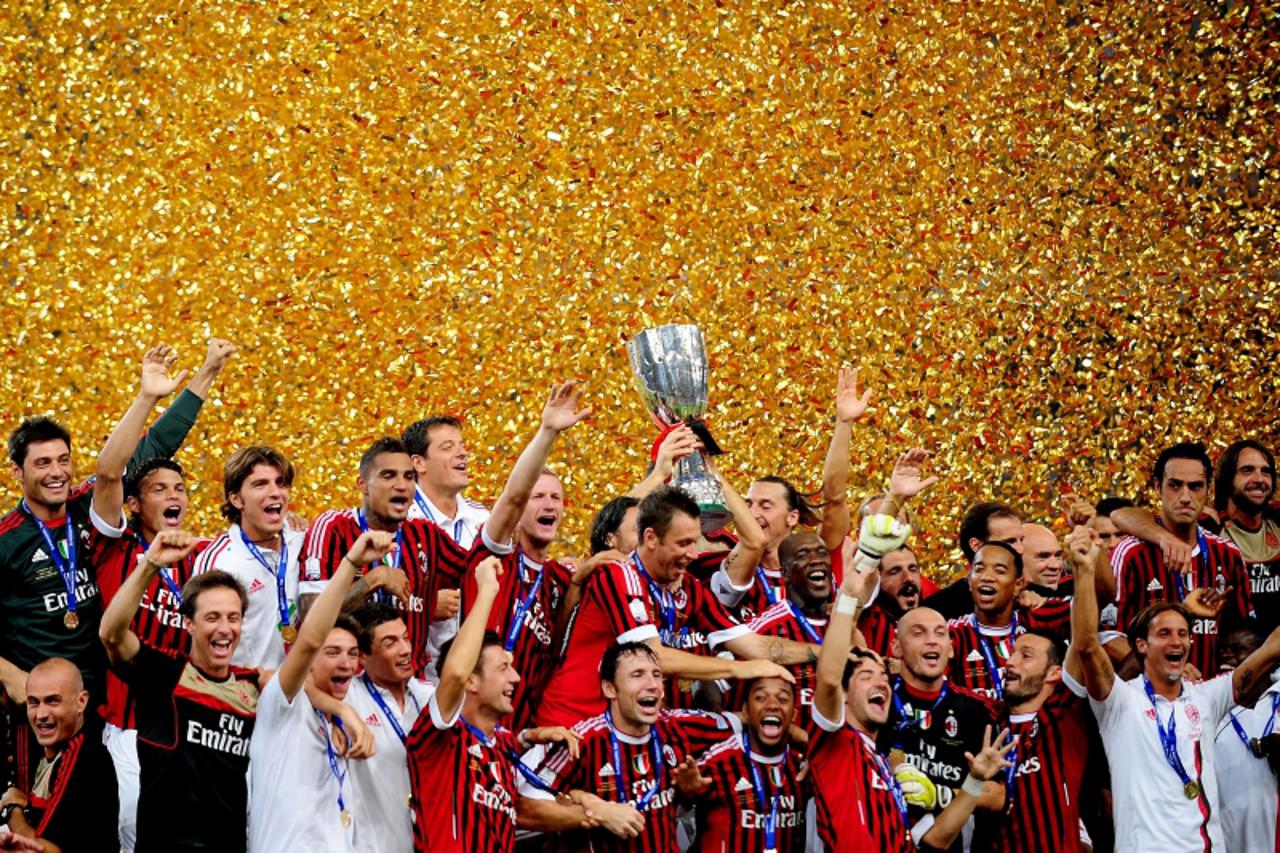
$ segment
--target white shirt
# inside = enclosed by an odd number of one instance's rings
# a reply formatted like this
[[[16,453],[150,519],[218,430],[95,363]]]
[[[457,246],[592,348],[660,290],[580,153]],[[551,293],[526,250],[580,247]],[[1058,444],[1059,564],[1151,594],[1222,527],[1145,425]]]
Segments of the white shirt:
[[[481,504],[458,495],[456,499],[456,514],[452,519],[438,508],[420,488],[415,487],[414,499],[409,509],[408,519],[428,519],[442,529],[457,544],[465,549],[470,549],[483,526],[490,516],[490,511]],[[427,645],[430,662],[427,675],[434,680],[437,676],[436,668],[442,646],[456,635],[460,623],[457,615],[451,618],[432,621],[429,626]]]
[[[1256,757],[1242,741],[1228,716],[1224,718],[1217,731],[1215,769],[1220,790],[1219,807],[1227,851],[1276,850],[1278,802],[1276,777],[1267,759]],[[1232,711],[1250,739],[1260,737],[1277,709],[1276,701],[1280,701],[1280,684],[1273,684],[1263,695],[1252,709],[1235,706]]]
[[[1224,675],[1202,682],[1182,682],[1182,694],[1172,703],[1157,694],[1154,710],[1141,675],[1127,682],[1117,678],[1106,701],[1090,699],[1111,769],[1115,822],[1115,849],[1133,853],[1203,853],[1206,834],[1214,850],[1224,850],[1219,808],[1218,783],[1214,768],[1215,735],[1232,704],[1232,679]],[[1167,761],[1160,741],[1155,714],[1167,729],[1171,714],[1176,717],[1176,749],[1188,776],[1201,782],[1210,813],[1207,823],[1203,816],[1204,801],[1186,799],[1181,779]]]
[[[249,604],[243,618],[240,641],[232,657],[232,665],[274,670],[282,664],[285,654],[284,644],[278,627],[280,622],[277,585],[278,552],[259,548],[271,567],[269,571],[246,546],[239,526],[233,524],[227,533],[220,535],[197,559],[193,573],[198,574],[215,569],[228,572],[242,584],[248,594]],[[304,533],[287,529],[283,533],[287,553],[287,563],[284,568],[285,593],[290,612],[291,624],[296,626],[300,560]]]
[[[253,738],[250,747],[250,786],[249,853],[277,853],[294,850],[316,853],[348,853],[353,850],[354,819],[360,811],[350,776],[346,778],[341,790],[344,808],[353,816],[352,827],[343,828],[338,800],[340,786],[330,764],[327,739],[330,723],[316,712],[302,688],[290,703],[286,698],[278,678],[273,678],[260,695]],[[340,774],[348,769],[347,759],[334,754]]]
[[[393,695],[362,675],[353,681],[345,700],[360,716],[374,736],[376,744],[375,756],[365,760],[352,762],[350,780],[360,805],[360,811],[355,817],[354,849],[362,853],[413,853],[412,815],[409,807],[410,781],[405,744],[388,720],[387,711],[391,711],[406,738],[420,714],[427,708],[434,689],[419,679],[411,679],[406,688],[405,707],[402,711]],[[370,686],[382,698],[385,708],[379,705],[370,691]]]

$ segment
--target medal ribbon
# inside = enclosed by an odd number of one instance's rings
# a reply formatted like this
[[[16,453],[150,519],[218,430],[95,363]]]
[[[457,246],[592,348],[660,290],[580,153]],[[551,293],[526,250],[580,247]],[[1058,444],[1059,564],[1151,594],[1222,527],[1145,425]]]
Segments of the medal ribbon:
[[[645,568],[637,553],[633,551],[631,557],[639,571],[646,581],[651,597],[659,610],[662,623],[659,628],[663,644],[673,648],[680,648],[679,640],[686,633],[687,629],[676,630],[677,610],[672,592],[658,584],[654,581]]]
[[[522,551],[518,551],[517,556],[519,571],[519,575],[516,581],[517,585],[517,604],[504,643],[504,648],[508,653],[512,652],[523,630],[525,617],[538,595],[546,573],[545,567],[536,572],[536,578],[530,591],[524,599],[519,598],[518,590],[525,582],[525,571],[528,564]]]
[[[241,527],[240,533],[243,542],[252,555],[276,580],[278,615],[278,628],[282,631],[291,626],[290,607],[286,592],[286,580],[288,560],[288,553],[287,542],[283,532],[280,533],[281,541],[278,563],[274,569],[262,550],[247,535]]]
[[[487,748],[494,750],[508,759],[516,771],[533,786],[550,793],[555,793],[555,789],[524,764],[514,750],[502,748],[497,742],[492,740],[479,729],[460,716],[461,722],[477,741]]]
[[[761,808],[767,808],[767,814],[764,821],[765,851],[777,851],[777,823],[779,803],[781,791],[775,791],[772,797],[766,797],[767,791],[760,769],[753,755],[752,757],[749,731],[744,728],[741,736],[745,755],[750,769],[753,787],[757,804]],[[782,762],[785,768],[789,753],[789,747],[784,750]]]
[[[420,510],[428,520],[447,531],[446,525],[438,521],[420,492],[415,487],[414,498],[416,503]],[[453,534],[452,538],[455,543],[458,543],[464,526],[464,520],[460,518],[454,522]]]
[[[1143,679],[1144,688],[1155,712],[1155,719],[1163,751],[1167,762],[1177,774],[1185,787],[1192,782],[1177,751],[1176,724],[1176,705],[1171,703],[1171,713],[1167,730],[1161,721],[1153,688],[1149,680],[1144,674]]]
[[[777,603],[778,597],[774,589],[770,584],[763,567],[758,566],[756,570],[756,578],[763,589],[767,601],[769,606],[773,606]]]
[[[901,719],[897,727],[898,733],[920,726],[920,720],[910,717],[903,702],[897,693],[903,682],[899,675],[895,679],[891,693],[895,709]],[[940,693],[926,713],[930,715],[935,711],[948,695],[949,689],[949,683],[944,681]]]
[[[1238,736],[1251,753],[1260,758],[1253,750],[1251,740],[1236,715],[1234,711],[1229,711],[1230,722]],[[1280,693],[1274,693],[1272,700],[1272,713],[1259,739],[1263,739],[1271,734],[1275,727],[1277,710],[1280,710]]]
[[[176,601],[180,608],[183,601],[181,590],[177,585],[173,577],[169,568],[161,566],[158,572],[161,579]],[[144,554],[149,551],[149,543],[139,535],[136,538]]]
[[[401,569],[404,547],[402,524],[396,526],[396,547],[378,562],[384,564],[393,569]],[[374,599],[381,603],[393,603],[394,596],[382,589],[374,592]],[[369,530],[368,524],[362,509],[357,509],[357,520],[362,533]]]
[[[637,811],[644,811],[662,787],[663,765],[660,739],[656,727],[650,728],[650,742],[652,749],[655,781],[653,787],[632,804],[622,783],[624,776],[619,743],[610,710],[606,710],[605,717],[609,729],[612,757],[618,780],[618,792],[619,802],[631,803]]]
[[[329,718],[322,712],[317,709],[316,713],[321,722],[321,726],[325,736],[328,762],[333,776],[338,784],[338,793],[337,802],[341,817],[347,818],[343,825],[349,822],[343,794],[343,789],[347,772],[347,766],[345,758],[340,769],[337,755],[334,749],[329,729]],[[339,718],[335,717],[332,722],[345,736],[345,730]]]
[[[973,626],[979,641],[979,646],[998,700],[1003,700],[1003,680],[995,651],[990,640],[981,630],[981,629],[974,617]],[[1013,612],[1008,636],[1010,645],[1016,639],[1017,623],[1017,614]]]
[[[817,631],[807,617],[793,601],[788,600],[789,607],[794,617],[800,625],[804,632],[814,644],[821,645],[823,641],[822,637]]]
[[[66,558],[58,550],[52,535],[46,524],[38,518],[23,499],[20,503],[21,510],[34,522],[44,541],[51,559],[58,571],[67,593],[67,612],[74,615],[77,611],[76,574],[77,557],[73,519],[68,512],[65,518],[65,536]]]
[[[1202,529],[1197,524],[1197,542],[1199,553],[1197,563],[1203,566],[1207,573],[1209,566],[1208,546]],[[1175,572],[1174,576],[1178,594],[1178,600],[1183,602],[1186,593],[1183,578],[1181,572]]]
[[[397,717],[386,702],[366,671],[361,677],[368,691],[388,721],[395,733],[403,744],[407,742],[407,737]],[[406,694],[412,699],[412,694],[406,686]],[[417,706],[416,697],[414,701]]]
[[[869,737],[852,726],[848,726],[862,743],[863,747],[875,764],[876,771],[892,795],[896,807],[906,824],[908,808],[904,793],[886,759],[875,746],[874,742]]]

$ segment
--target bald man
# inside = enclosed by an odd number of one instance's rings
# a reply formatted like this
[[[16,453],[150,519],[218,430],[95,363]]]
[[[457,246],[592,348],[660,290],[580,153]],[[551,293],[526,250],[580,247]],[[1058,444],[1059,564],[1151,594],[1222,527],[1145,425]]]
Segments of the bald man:
[[[117,831],[118,800],[116,776],[106,747],[96,738],[86,738],[83,731],[85,710],[89,700],[79,669],[67,659],[51,658],[35,666],[26,677],[27,718],[44,753],[34,776],[33,789],[27,793],[11,787],[0,800],[0,819],[14,835],[37,841],[44,853],[114,853],[120,849]]]
[[[1071,580],[1063,581],[1065,567],[1063,546],[1057,535],[1049,528],[1040,524],[1024,523],[1022,528],[1024,537],[1023,545],[1024,574],[1029,584],[1042,588],[1033,590],[1043,594],[1070,595]]]

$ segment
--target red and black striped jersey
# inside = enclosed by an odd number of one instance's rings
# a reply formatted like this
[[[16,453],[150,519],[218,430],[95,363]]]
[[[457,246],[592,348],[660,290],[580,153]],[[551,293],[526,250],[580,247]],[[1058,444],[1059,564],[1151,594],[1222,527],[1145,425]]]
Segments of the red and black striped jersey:
[[[518,754],[517,741],[510,731],[499,727],[490,738],[480,739],[457,714],[451,722],[442,719],[433,694],[427,712],[419,715],[406,741],[413,815],[415,851],[458,851],[506,851],[515,849],[517,783],[511,756]]]
[[[204,539],[199,541],[191,554],[153,579],[145,591],[139,607],[130,625],[130,629],[142,643],[165,652],[184,655],[190,652],[190,636],[183,628],[183,618],[180,613],[182,589],[194,573],[195,560],[210,544],[212,540]],[[104,607],[108,605],[137,565],[139,556],[146,551],[146,542],[130,527],[121,538],[100,540],[92,558]],[[107,697],[103,715],[106,721],[124,729],[135,727],[133,704],[128,686],[114,673],[108,672]]]
[[[828,851],[835,853],[853,853],[863,851],[912,851],[916,849],[895,795],[896,784],[886,757],[877,752],[875,742],[843,720],[826,720],[815,705],[810,707],[808,755],[809,767],[808,781],[813,791],[819,835]]]
[[[997,669],[1002,670],[1016,638],[1030,629],[1066,640],[1070,632],[1070,599],[1054,598],[1034,610],[1015,608],[1010,625],[997,628],[980,625],[973,613],[950,621],[949,628],[952,649],[948,672],[951,682],[994,700],[1002,698],[1002,672],[992,673],[987,658],[987,652],[994,659]]]
[[[507,643],[512,642],[513,665],[520,677],[513,699],[514,714],[502,724],[511,730],[518,732],[533,725],[534,712],[559,657],[552,645],[557,616],[572,578],[572,570],[553,559],[538,565],[518,550],[502,558],[503,569],[498,595],[492,606],[486,628],[495,632]],[[474,603],[477,589],[473,573],[468,573],[463,584],[462,613],[468,613]],[[513,623],[517,610],[521,611],[521,625],[517,630]]]
[[[1207,553],[1199,553],[1193,560],[1194,585],[1224,590],[1230,587],[1233,591],[1216,619],[1193,617],[1191,621],[1192,640],[1189,662],[1207,677],[1219,670],[1217,647],[1219,627],[1252,615],[1248,577],[1240,550],[1230,541],[1199,528]],[[1144,607],[1161,600],[1181,601],[1185,596],[1181,576],[1165,567],[1160,547],[1128,536],[1116,546],[1111,556],[1116,582],[1117,627],[1122,631]]]
[[[784,599],[766,610],[747,625],[752,632],[765,636],[779,637],[801,643],[820,644],[828,623],[828,617],[805,617],[807,623],[816,634],[816,638],[810,635],[798,617],[791,601]],[[802,663],[788,666],[795,679],[797,721],[802,723],[813,700],[816,672],[815,663]],[[726,700],[726,707],[735,711],[743,708],[747,698],[746,684],[735,680],[731,684]]]
[[[805,847],[805,815],[808,790],[799,779],[805,761],[798,751],[787,749],[778,755],[760,755],[753,750],[749,756],[741,736],[735,736],[720,742],[707,751],[699,761],[702,775],[711,779],[710,787],[698,796],[696,805],[697,839],[692,849],[701,853],[754,853],[771,849],[783,853],[800,853]],[[775,837],[767,844],[767,825],[772,820]]]
[[[644,816],[645,826],[638,839],[622,839],[602,829],[564,833],[567,849],[591,849],[599,853],[678,853],[675,767],[688,756],[698,756],[736,731],[736,718],[693,711],[664,711],[646,736],[635,737],[613,730],[604,714],[581,721],[572,728],[582,736],[576,760],[562,744],[554,745],[535,762],[534,772],[557,793],[580,789],[610,802],[630,801]]]
[[[1008,726],[1016,738],[1017,769],[1003,819],[990,822],[993,836],[990,850],[997,853],[1077,853],[1081,849],[1079,828],[1080,814],[1079,802],[1086,764],[1092,719],[1087,700],[1076,696],[1061,683],[1037,713],[1017,715],[1001,712],[1001,727]]]
[[[869,649],[886,658],[892,656],[892,646],[896,633],[896,620],[878,602],[874,602],[859,614],[857,628],[862,634]]]
[[[397,544],[388,558],[407,573],[411,597],[407,609],[401,601],[394,599],[395,607],[407,611],[405,616],[414,653],[414,669],[421,677],[431,660],[427,646],[428,630],[439,590],[458,588],[464,576],[492,552],[487,548],[484,536],[478,536],[469,551],[460,547],[440,527],[424,519],[401,521],[397,535]],[[356,510],[324,512],[312,522],[303,541],[299,595],[317,594],[337,570],[339,564],[361,532]]]

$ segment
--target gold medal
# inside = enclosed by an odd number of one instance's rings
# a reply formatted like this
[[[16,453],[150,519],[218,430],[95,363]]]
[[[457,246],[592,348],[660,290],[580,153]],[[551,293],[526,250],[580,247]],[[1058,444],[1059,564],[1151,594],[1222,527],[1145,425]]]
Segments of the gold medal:
[[[349,828],[352,823],[352,818],[350,812],[344,808],[341,812],[341,821],[344,828]]]
[[[297,629],[291,625],[280,626],[280,633],[285,644],[291,645],[296,642],[298,634]],[[347,819],[349,820],[349,815]]]
[[[65,627],[70,630],[73,630],[77,628],[79,624],[79,618],[77,613],[72,611],[67,611],[64,616],[63,622]]]
[[[1184,788],[1184,796],[1189,800],[1195,800],[1200,796],[1201,790],[1200,782],[1192,780],[1185,783]]]

